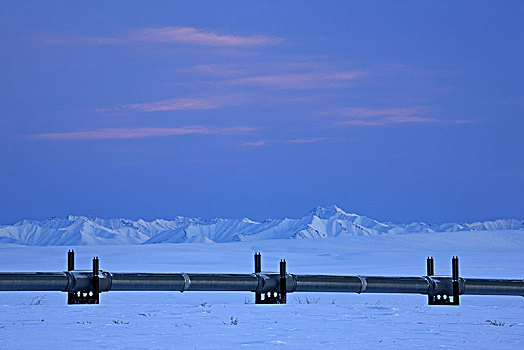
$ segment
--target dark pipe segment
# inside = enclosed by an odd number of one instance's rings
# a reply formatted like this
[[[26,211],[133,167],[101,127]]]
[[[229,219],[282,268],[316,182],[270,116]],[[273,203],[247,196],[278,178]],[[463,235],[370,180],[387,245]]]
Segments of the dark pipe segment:
[[[66,291],[69,283],[68,273],[64,272],[45,272],[5,273],[0,273],[0,291]]]
[[[176,273],[171,274],[161,273],[114,273],[112,276],[112,283],[111,290],[116,291],[180,291],[184,290],[184,278],[182,274]]]
[[[253,274],[188,274],[190,282],[188,290],[193,291],[255,291],[258,285],[258,278]]]
[[[99,292],[114,291],[243,291],[263,293],[280,289],[280,273],[233,274],[137,273],[111,273],[99,270]],[[298,292],[334,292],[357,293],[411,293],[435,295],[442,294],[453,295],[453,278],[436,276],[416,277],[347,276],[317,275],[295,275],[287,273],[285,279],[287,293]],[[73,292],[92,289],[93,271],[70,271],[61,272],[0,273],[0,291],[54,291]],[[465,278],[458,277],[460,294],[471,295],[524,295],[524,280],[512,280]]]
[[[354,276],[340,276],[318,275],[295,275],[296,281],[296,286],[293,290],[288,288],[288,292],[351,292],[358,293],[362,288],[361,278]]]
[[[487,279],[478,279],[469,278],[463,279],[464,285],[463,292],[462,290],[461,294],[475,295],[517,295],[524,296],[524,280],[509,280]]]
[[[361,277],[365,279],[367,286],[362,292],[369,293],[410,293],[427,294],[429,287],[428,281],[422,277],[369,277]]]
[[[226,291],[256,291],[259,282],[257,276],[253,274],[184,274],[180,273],[172,274],[157,274],[143,273],[139,274],[133,273],[116,273],[112,275],[112,285],[111,290],[128,291]]]

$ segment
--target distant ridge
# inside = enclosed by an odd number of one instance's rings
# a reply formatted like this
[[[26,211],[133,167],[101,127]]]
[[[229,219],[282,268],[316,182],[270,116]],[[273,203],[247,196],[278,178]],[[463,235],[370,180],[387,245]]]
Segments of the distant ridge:
[[[65,218],[52,218],[45,220],[24,220],[12,225],[0,226],[0,243],[42,246],[133,244],[230,242],[269,239],[297,239],[396,234],[409,233],[493,230],[524,230],[524,220],[505,219],[465,224],[450,223],[437,225],[422,223],[400,224],[384,223],[356,214],[348,213],[334,205],[329,206],[319,206],[301,218],[269,219],[259,222],[248,219],[234,219],[222,218],[210,219],[179,217],[169,220],[158,219],[153,221],[121,219],[105,219],[71,215]]]

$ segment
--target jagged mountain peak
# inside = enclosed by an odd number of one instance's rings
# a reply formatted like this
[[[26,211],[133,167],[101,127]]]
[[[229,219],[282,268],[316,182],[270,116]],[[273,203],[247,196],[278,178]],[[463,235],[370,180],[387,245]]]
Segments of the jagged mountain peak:
[[[309,213],[309,215],[312,215],[318,217],[318,218],[327,219],[337,215],[342,216],[346,216],[351,215],[347,213],[342,209],[336,205],[332,204],[333,205],[322,206],[318,206]]]
[[[12,225],[0,226],[0,243],[5,244],[44,245],[130,244],[172,243],[193,242],[197,243],[242,241],[266,239],[305,238],[319,238],[364,235],[374,235],[431,232],[483,230],[524,230],[523,220],[513,220],[505,219],[467,224],[433,224],[419,223],[403,224],[383,223],[360,215],[348,213],[336,205],[317,206],[305,216],[298,218],[272,219],[257,221],[246,218],[222,218],[208,219],[177,216],[170,220],[160,219],[149,221],[141,219],[135,220],[119,218],[107,219],[85,216],[70,215],[64,218],[52,218],[45,220],[24,220]]]

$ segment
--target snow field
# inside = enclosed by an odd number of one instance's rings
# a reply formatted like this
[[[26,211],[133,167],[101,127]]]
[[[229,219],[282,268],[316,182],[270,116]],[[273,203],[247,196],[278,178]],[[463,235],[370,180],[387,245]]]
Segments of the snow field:
[[[517,297],[462,296],[460,307],[427,306],[427,299],[424,295],[299,293],[289,294],[287,305],[253,305],[253,293],[158,292],[154,293],[128,292],[102,293],[100,305],[67,306],[65,293],[21,292],[0,292],[0,349],[52,348],[85,346],[142,349],[178,348],[182,349],[255,348],[280,347],[298,349],[321,348],[422,348],[521,349],[524,339],[524,299]],[[521,278],[524,264],[522,231],[482,231],[337,238],[302,240],[273,240],[216,244],[175,244],[75,247],[77,268],[89,268],[92,256],[99,255],[102,269],[112,272],[253,272],[253,252],[261,250],[263,270],[277,270],[280,258],[287,259],[289,272],[302,274],[389,275],[421,276],[425,274],[425,258],[429,255],[436,257],[436,274],[450,275],[451,255],[460,256],[460,273],[465,277],[504,278]],[[0,246],[1,271],[57,271],[65,269],[67,250],[73,247],[31,247],[6,244]]]

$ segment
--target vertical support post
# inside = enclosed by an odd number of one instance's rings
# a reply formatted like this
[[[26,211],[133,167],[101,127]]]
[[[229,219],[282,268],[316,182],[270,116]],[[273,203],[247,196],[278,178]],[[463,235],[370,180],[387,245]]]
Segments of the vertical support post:
[[[279,303],[282,304],[286,304],[286,296],[287,292],[286,287],[286,263],[285,259],[284,259],[280,261],[280,298]]]
[[[254,257],[254,272],[256,273],[260,273],[261,271],[261,253],[259,252],[255,252]],[[255,291],[255,304],[262,304],[261,293],[256,293]]]
[[[93,294],[92,299],[94,304],[99,304],[99,259],[100,258],[97,257],[93,258],[93,273],[92,284],[93,288],[92,292]]]
[[[74,250],[69,250],[68,253],[68,271],[73,271],[74,269]]]
[[[74,259],[74,250],[69,250],[68,253],[68,271],[73,271],[75,262]],[[73,300],[75,297],[75,293],[68,292],[68,304],[74,304]]]
[[[429,277],[434,275],[434,261],[433,257],[428,257],[427,260],[427,276]],[[428,293],[428,305],[434,305],[435,297],[436,296],[430,295]]]
[[[458,256],[454,256],[452,259],[452,273],[453,295],[453,300],[452,304],[455,305],[459,305],[459,296],[460,292],[459,283],[459,261]]]
[[[434,261],[433,257],[428,257],[427,260],[427,276],[433,276],[434,274]]]

